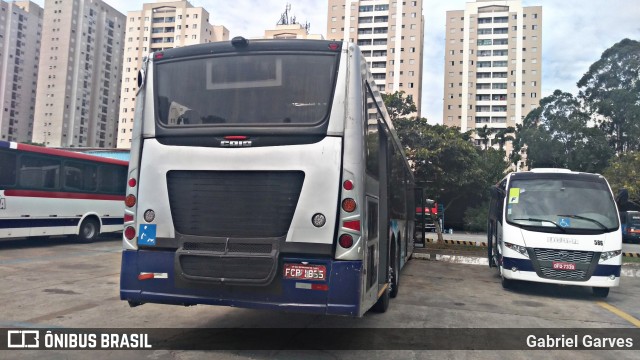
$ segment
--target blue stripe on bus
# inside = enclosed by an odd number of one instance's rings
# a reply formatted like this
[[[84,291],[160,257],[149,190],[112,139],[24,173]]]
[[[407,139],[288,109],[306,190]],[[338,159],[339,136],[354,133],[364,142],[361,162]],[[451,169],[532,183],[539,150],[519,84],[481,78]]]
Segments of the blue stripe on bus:
[[[0,148],[10,148],[11,144],[12,143],[0,140]]]
[[[503,266],[506,270],[515,267],[520,271],[528,271],[535,272],[531,260],[525,259],[519,259],[507,257],[503,257]],[[592,276],[607,276],[614,275],[619,278],[621,271],[621,265],[604,265],[598,264]]]
[[[124,218],[118,218],[104,217],[106,218],[101,218],[102,224],[105,225],[123,225],[124,223]]]
[[[78,226],[80,218],[25,218],[21,219],[0,219],[0,229],[20,228],[53,227]],[[118,225],[124,223],[124,218],[102,218],[102,225]]]
[[[282,279],[280,270],[273,281],[277,284],[278,291],[238,291],[241,287],[185,288],[175,286],[174,251],[124,250],[122,256],[122,264],[120,290],[121,299],[140,303],[151,302],[156,303],[189,305],[200,304],[217,305],[313,313],[357,316],[359,311],[360,295],[359,291],[362,272],[362,261],[341,261],[295,258],[285,257],[284,262],[298,262],[306,261],[326,265],[329,276],[327,283],[329,287],[328,291],[300,289],[296,287],[296,283],[308,283],[308,281]],[[167,273],[168,279],[137,280],[139,272]]]
[[[593,276],[606,276],[615,275],[616,277],[620,277],[621,270],[621,266],[619,265],[597,265],[597,266],[593,274]]]
[[[521,271],[528,271],[535,272],[535,270],[533,266],[532,261],[527,259],[522,259],[507,257],[503,257],[503,267],[506,269],[510,269],[514,267]]]

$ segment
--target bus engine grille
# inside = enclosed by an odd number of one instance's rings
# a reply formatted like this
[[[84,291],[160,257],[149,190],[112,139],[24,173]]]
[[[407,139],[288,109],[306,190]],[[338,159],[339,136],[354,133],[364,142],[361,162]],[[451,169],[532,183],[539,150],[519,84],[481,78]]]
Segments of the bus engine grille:
[[[537,261],[548,261],[567,262],[585,264],[590,264],[594,256],[594,252],[584,251],[562,250],[555,249],[535,248],[534,251]]]
[[[181,234],[212,237],[247,238],[281,237],[286,235],[292,222],[304,179],[304,173],[300,171],[169,171],[167,175],[168,192],[172,218],[176,231]]]

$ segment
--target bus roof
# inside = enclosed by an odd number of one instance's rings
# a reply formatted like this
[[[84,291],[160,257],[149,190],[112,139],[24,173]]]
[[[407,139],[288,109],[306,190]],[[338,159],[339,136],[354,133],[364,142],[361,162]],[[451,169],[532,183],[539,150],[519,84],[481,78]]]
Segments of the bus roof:
[[[127,166],[128,162],[126,161],[110,158],[98,156],[90,155],[82,153],[39,146],[19,143],[2,141],[0,139],[0,148],[4,148],[29,152],[75,159],[106,163]]]
[[[510,173],[507,177],[511,177],[513,179],[538,179],[543,178],[562,179],[566,179],[568,178],[585,180],[590,181],[604,181],[605,177],[599,174],[572,171],[567,169],[545,168],[540,168],[538,169],[533,169],[529,171],[515,172]]]
[[[256,40],[248,40],[242,45],[233,45],[232,41],[224,41],[193,45],[183,47],[167,49],[153,53],[153,60],[165,60],[175,58],[223,53],[231,53],[240,54],[246,51],[316,51],[339,52],[342,47],[342,42],[323,40],[295,39],[277,40],[279,39],[258,39]]]

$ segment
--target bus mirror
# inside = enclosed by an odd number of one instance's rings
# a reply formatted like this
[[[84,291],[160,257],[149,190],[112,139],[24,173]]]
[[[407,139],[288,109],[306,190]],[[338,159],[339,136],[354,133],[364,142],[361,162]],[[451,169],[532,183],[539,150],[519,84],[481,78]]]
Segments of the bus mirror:
[[[616,202],[618,205],[619,206],[624,206],[628,203],[629,193],[628,195],[628,190],[625,188],[622,189],[621,188],[616,198]]]

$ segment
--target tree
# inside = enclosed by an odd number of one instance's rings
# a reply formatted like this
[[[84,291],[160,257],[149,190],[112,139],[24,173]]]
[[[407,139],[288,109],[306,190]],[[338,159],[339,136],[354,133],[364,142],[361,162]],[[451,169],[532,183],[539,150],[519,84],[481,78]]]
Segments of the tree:
[[[591,65],[589,69],[578,82],[577,85],[580,89],[579,96],[591,110],[605,118],[600,124],[600,128],[608,135],[610,144],[618,154],[627,151],[640,149],[640,42],[628,39],[623,40],[604,51],[600,59]]]
[[[515,139],[513,135],[511,135],[515,133],[515,128],[510,126],[510,127],[498,129],[496,130],[494,138],[497,142],[499,144],[499,148],[502,152],[507,141],[512,141]]]
[[[405,97],[405,92],[401,91],[399,92],[397,91],[392,94],[382,94],[382,97],[388,112],[389,116],[392,121],[395,121],[401,118],[416,112],[417,108],[413,100],[412,94]]]
[[[489,128],[487,127],[489,126],[485,125],[484,126],[479,128],[475,128],[474,131],[478,137],[481,141],[484,149],[488,148],[489,139],[492,134],[493,134],[494,130],[493,128]]]
[[[628,190],[629,194],[629,199],[635,203],[640,203],[640,153],[636,152],[632,152],[615,158],[611,161],[610,165],[603,173],[609,182],[615,195],[619,190],[624,188]]]
[[[591,116],[584,112],[580,103],[572,94],[556,90],[553,94],[542,99],[539,107],[531,111],[524,120],[522,125],[517,128],[513,152],[511,158],[515,164],[520,158],[520,150],[526,148],[527,162],[528,167],[557,167],[586,172],[599,172],[603,171],[613,153],[612,149],[608,146],[605,134],[600,129],[587,126]]]

